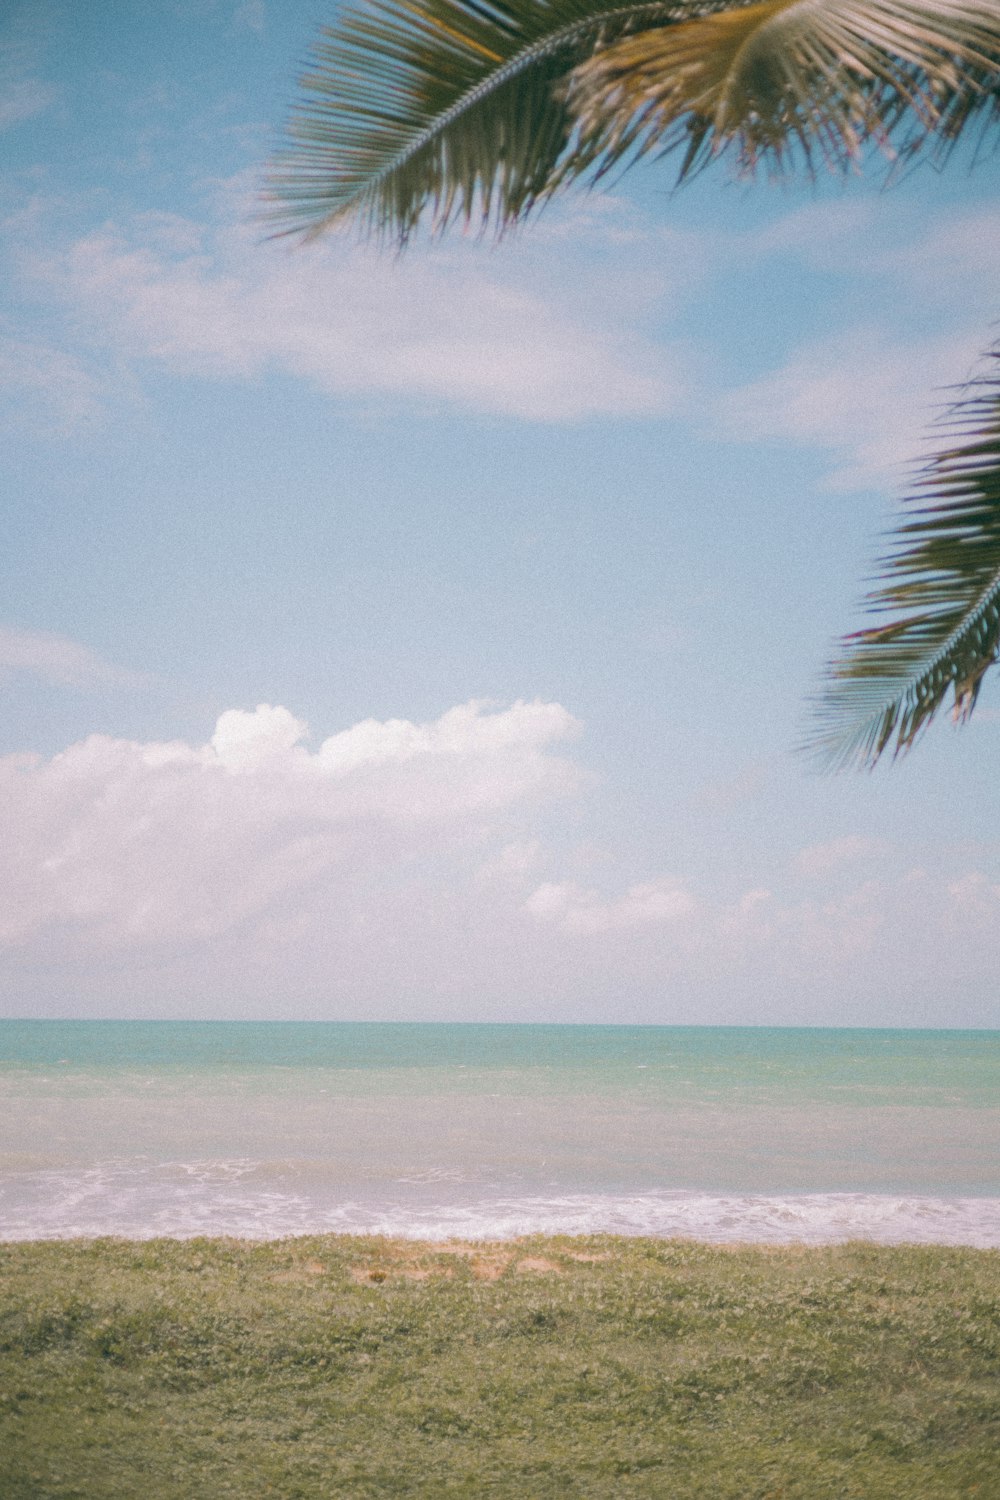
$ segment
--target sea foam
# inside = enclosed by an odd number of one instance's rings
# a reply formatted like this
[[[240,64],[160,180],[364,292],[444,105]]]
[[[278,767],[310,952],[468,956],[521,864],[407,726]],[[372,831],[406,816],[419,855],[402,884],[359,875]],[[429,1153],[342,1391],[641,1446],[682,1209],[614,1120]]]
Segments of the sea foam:
[[[346,1197],[273,1173],[273,1165],[238,1160],[158,1164],[102,1163],[81,1170],[28,1173],[0,1188],[0,1239],[17,1240],[110,1236],[133,1238],[215,1236],[261,1239],[320,1233],[371,1234],[436,1241],[454,1238],[492,1240],[539,1234],[596,1234],[692,1238],[714,1243],[821,1244],[860,1239],[883,1244],[949,1244],[1000,1249],[1000,1198],[857,1193],[721,1194],[685,1190],[480,1197],[440,1190],[450,1185],[443,1179],[401,1184],[393,1195]]]

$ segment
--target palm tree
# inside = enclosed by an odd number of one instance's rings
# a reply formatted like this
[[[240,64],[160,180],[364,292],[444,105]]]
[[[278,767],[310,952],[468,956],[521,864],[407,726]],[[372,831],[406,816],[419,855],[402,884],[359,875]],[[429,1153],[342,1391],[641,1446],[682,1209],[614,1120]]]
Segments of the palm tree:
[[[679,181],[727,154],[740,172],[847,169],[876,148],[898,162],[946,154],[972,131],[987,136],[1000,117],[1000,0],[567,0],[355,0],[321,36],[268,182],[275,231],[311,238],[343,223],[404,245],[422,222],[440,232],[456,219],[503,231],[574,180],[594,181],[645,156],[675,155]],[[874,610],[907,613],[845,638],[820,701],[813,747],[837,763],[874,764],[887,748],[906,749],[952,692],[957,716],[967,718],[1000,640],[1000,380],[994,368],[959,401],[953,418],[964,441],[938,455],[919,484],[917,519],[901,525],[901,546],[886,559],[887,582],[868,602]]]

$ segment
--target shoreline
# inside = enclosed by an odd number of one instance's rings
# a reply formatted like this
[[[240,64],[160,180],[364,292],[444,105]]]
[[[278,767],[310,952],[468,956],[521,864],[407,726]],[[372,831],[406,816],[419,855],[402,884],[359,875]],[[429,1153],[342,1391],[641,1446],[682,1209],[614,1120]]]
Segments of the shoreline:
[[[861,1235],[821,1241],[796,1238],[763,1240],[750,1238],[713,1239],[692,1234],[617,1234],[606,1231],[531,1232],[501,1236],[451,1235],[444,1237],[384,1233],[377,1230],[317,1230],[282,1234],[250,1234],[219,1232],[124,1234],[111,1232],[7,1238],[0,1234],[0,1251],[41,1247],[97,1247],[105,1245],[141,1247],[163,1244],[182,1246],[210,1244],[258,1250],[318,1241],[336,1244],[377,1243],[415,1254],[457,1253],[459,1248],[471,1250],[509,1250],[513,1256],[520,1246],[541,1244],[570,1245],[601,1241],[622,1247],[690,1245],[711,1253],[758,1252],[765,1255],[792,1252],[816,1253],[863,1248],[890,1254],[895,1251],[964,1252],[1000,1257],[1000,1245],[979,1245],[958,1241],[899,1240],[883,1241]]]
[[[313,1234],[383,1235],[412,1241],[513,1240],[529,1235],[609,1234],[631,1239],[688,1239],[710,1244],[841,1244],[857,1240],[879,1244],[936,1244],[1000,1250],[1000,1195],[933,1195],[913,1193],[807,1192],[774,1194],[677,1189],[480,1197],[466,1190],[443,1193],[434,1183],[399,1186],[394,1193],[363,1197],[294,1181],[255,1182],[253,1173],[201,1176],[103,1168],[92,1173],[10,1176],[4,1186],[0,1244],[110,1237],[140,1241],[167,1236],[182,1239],[210,1236],[266,1242]]]

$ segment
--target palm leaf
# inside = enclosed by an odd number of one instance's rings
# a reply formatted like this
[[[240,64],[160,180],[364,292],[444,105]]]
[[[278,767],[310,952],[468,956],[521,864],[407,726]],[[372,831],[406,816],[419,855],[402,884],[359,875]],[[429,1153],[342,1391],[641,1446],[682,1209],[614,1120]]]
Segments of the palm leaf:
[[[733,145],[742,171],[752,171],[763,159],[780,170],[799,152],[810,170],[817,161],[840,170],[856,160],[870,140],[891,153],[912,156],[926,144],[950,146],[975,116],[1000,114],[1000,6],[996,0],[765,0],[636,35],[602,48],[576,70],[568,100],[577,117],[584,156],[606,168],[623,159],[684,148],[681,177]]]
[[[440,228],[456,217],[506,223],[527,213],[546,193],[554,169],[571,140],[575,126],[560,85],[601,40],[619,37],[638,26],[719,7],[724,0],[649,0],[623,5],[603,0],[378,0],[348,8],[334,27],[324,30],[302,83],[303,97],[289,121],[287,142],[272,161],[266,190],[276,206],[270,216],[284,232],[314,236],[336,222],[353,218],[363,230],[406,239],[426,208]]]
[[[893,613],[896,618],[849,635],[841,642],[841,655],[829,669],[827,687],[817,704],[817,732],[808,747],[833,765],[873,766],[894,741],[894,756],[909,748],[952,692],[955,719],[966,721],[975,705],[985,671],[997,661],[1000,644],[1000,345],[990,353],[991,367],[971,384],[944,421],[953,442],[928,463],[908,504],[912,518],[898,528],[898,545],[881,563],[884,585],[867,598],[875,614]]]
[[[634,0],[624,5],[607,0],[356,0],[321,38],[268,180],[269,216],[282,232],[315,235],[340,220],[405,241],[426,209],[439,229],[456,217],[508,225],[576,176],[598,175],[620,161],[683,147],[681,177],[735,141],[742,166],[753,167],[762,157],[783,166],[799,146],[810,166],[816,158],[843,167],[871,141],[911,155],[927,142],[948,146],[977,115],[989,124],[999,112],[1000,0]]]

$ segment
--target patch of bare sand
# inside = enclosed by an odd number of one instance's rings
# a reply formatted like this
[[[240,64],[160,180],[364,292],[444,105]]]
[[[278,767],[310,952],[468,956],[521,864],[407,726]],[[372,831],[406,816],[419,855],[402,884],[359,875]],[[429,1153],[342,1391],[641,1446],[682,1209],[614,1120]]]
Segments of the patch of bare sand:
[[[519,1275],[562,1275],[567,1270],[566,1261],[583,1262],[603,1262],[613,1258],[610,1252],[562,1251],[560,1260],[525,1252],[517,1242],[482,1242],[453,1240],[438,1243],[396,1242],[387,1247],[389,1253],[374,1263],[355,1265],[348,1273],[357,1284],[374,1285],[396,1279],[419,1281],[451,1278],[455,1272],[446,1260],[463,1262],[474,1279],[482,1281],[496,1281],[508,1272]]]
[[[480,1244],[457,1241],[448,1241],[434,1246],[435,1253],[459,1257],[467,1261],[472,1275],[478,1280],[491,1281],[499,1279],[510,1265],[514,1257],[508,1248],[488,1243]]]
[[[514,1269],[519,1274],[525,1273],[530,1274],[562,1274],[562,1268],[556,1263],[544,1257],[532,1256],[527,1256],[519,1258]]]
[[[488,1281],[494,1281],[499,1279],[509,1267],[511,1260],[508,1256],[474,1258],[470,1263],[470,1268],[474,1277],[479,1280]]]

